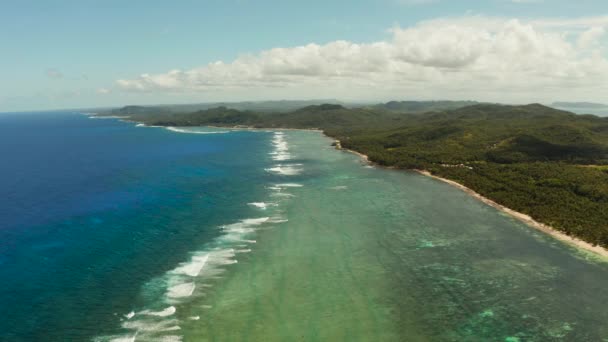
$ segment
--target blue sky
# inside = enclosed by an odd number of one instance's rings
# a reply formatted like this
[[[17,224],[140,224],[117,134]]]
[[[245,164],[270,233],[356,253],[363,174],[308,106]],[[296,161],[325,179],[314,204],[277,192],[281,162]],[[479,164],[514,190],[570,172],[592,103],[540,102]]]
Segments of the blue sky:
[[[437,58],[428,55],[429,51],[441,54],[444,44],[460,44],[467,31],[458,39],[429,46],[414,46],[403,39],[425,38],[408,31],[399,38],[391,28],[418,29],[421,23],[441,19],[448,22],[438,36],[450,35],[451,28],[484,30],[497,37],[505,36],[492,24],[478,22],[516,19],[538,31],[567,36],[564,40],[577,47],[586,46],[585,55],[563,57],[580,67],[594,53],[606,58],[604,27],[608,30],[608,5],[605,0],[517,0],[457,1],[453,0],[299,1],[249,1],[245,0],[203,1],[3,1],[0,7],[0,42],[2,57],[0,61],[0,111],[109,106],[137,103],[145,104],[318,97],[324,95],[352,100],[372,101],[396,97],[445,98],[467,97],[493,101],[492,94],[484,95],[480,88],[466,92],[449,88],[443,83],[461,81],[469,77],[495,79],[498,94],[505,75],[481,75],[480,66],[458,64],[459,78],[452,79],[455,69],[447,71],[444,65],[431,65]],[[274,71],[272,84],[262,78],[269,77],[265,70],[260,77],[259,64],[268,65],[268,58],[276,61],[276,55],[266,58],[259,55],[271,49],[303,47],[313,43],[321,47],[336,41],[344,41],[361,46],[391,41],[402,38],[401,44],[392,44],[402,50],[408,48],[417,53],[413,58],[411,53],[398,61],[408,64],[399,69],[407,77],[420,80],[420,85],[433,90],[426,93],[415,92],[409,95],[412,84],[405,85],[391,78],[391,86],[384,94],[380,86],[388,76],[388,70],[346,79],[341,75],[339,81],[325,73],[311,76],[311,70],[319,69],[318,65],[305,70],[308,77],[286,78],[299,71],[281,69],[280,82]],[[221,61],[227,65],[248,54],[255,59],[255,77],[222,84],[217,75],[209,82],[209,72],[201,69],[212,62]],[[200,70],[199,74],[191,72],[168,85],[159,81],[138,78],[142,74],[162,76],[175,69],[183,71]],[[558,99],[566,92],[563,85],[544,80],[546,87],[555,87],[553,98]],[[575,100],[602,100],[599,92],[582,99],[587,92],[582,89]],[[576,35],[588,31],[594,43],[582,44]],[[344,68],[331,56],[323,68],[334,69]],[[242,73],[245,67],[222,69],[222,76]],[[555,27],[536,22],[549,19],[560,21]],[[512,102],[534,100],[522,96],[508,99]],[[584,71],[572,69],[571,75],[583,75]],[[485,59],[480,51],[475,57],[476,61]],[[356,55],[351,60],[357,63],[364,57]],[[355,91],[349,91],[350,84],[357,84]],[[541,100],[548,100],[552,93],[546,93]],[[603,61],[597,61],[597,68],[603,69]],[[307,58],[297,63],[307,66]],[[294,55],[288,50],[285,59]],[[336,50],[327,48],[323,54]],[[468,50],[453,53],[472,53]],[[427,54],[423,61],[420,53]],[[561,83],[563,77],[556,74]]]

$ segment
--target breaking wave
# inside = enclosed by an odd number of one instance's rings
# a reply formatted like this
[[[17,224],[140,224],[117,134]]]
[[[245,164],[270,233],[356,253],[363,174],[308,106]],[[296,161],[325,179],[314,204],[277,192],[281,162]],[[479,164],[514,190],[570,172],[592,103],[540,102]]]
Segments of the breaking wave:
[[[222,234],[199,250],[191,253],[189,259],[177,265],[163,275],[148,282],[144,288],[150,290],[146,292],[154,293],[144,308],[119,315],[124,333],[120,335],[102,336],[94,340],[99,341],[128,342],[145,341],[182,341],[183,337],[180,333],[184,321],[200,320],[201,315],[184,314],[180,315],[180,305],[196,299],[201,301],[200,309],[208,309],[212,307],[204,303],[206,292],[210,291],[213,281],[223,274],[232,265],[238,263],[239,256],[253,252],[256,241],[255,237],[259,230],[278,226],[287,222],[280,204],[294,196],[286,191],[303,187],[298,183],[272,183],[267,186],[270,196],[274,201],[247,202],[248,206],[264,211],[264,216],[246,218],[218,227]],[[283,158],[291,158],[287,141],[283,132],[275,132],[272,140],[273,150],[270,159]],[[301,171],[301,164],[289,164],[287,165],[276,165],[265,170],[282,175],[292,175]],[[228,133],[228,131],[200,132],[180,128],[168,127],[167,129],[182,133],[206,134],[221,133]]]
[[[181,128],[175,127],[166,127],[166,129],[174,132],[192,134],[222,134],[229,133],[232,131],[224,130],[202,130],[199,128],[187,128],[179,127]]]

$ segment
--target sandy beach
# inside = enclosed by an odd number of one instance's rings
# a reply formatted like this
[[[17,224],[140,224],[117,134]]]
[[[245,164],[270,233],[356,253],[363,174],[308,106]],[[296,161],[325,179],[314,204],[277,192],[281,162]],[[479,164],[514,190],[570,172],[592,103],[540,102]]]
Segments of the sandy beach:
[[[448,179],[433,175],[429,172],[425,170],[410,170],[418,173],[441,181],[447,183],[464,191],[470,195],[486,204],[491,206],[534,228],[572,245],[579,248],[595,253],[604,258],[608,259],[608,249],[599,246],[595,246],[587,242],[568,235],[552,227],[537,221],[528,215],[516,211],[502,205],[490,199],[485,197],[471,189],[457,182]],[[323,131],[316,128],[308,129],[294,128],[263,128],[236,126],[229,127],[221,126],[206,126],[214,128],[225,128],[235,130],[251,130],[296,131],[315,131],[320,132],[324,135],[334,140],[334,144],[336,149],[352,153],[358,156],[366,163],[372,163],[367,155],[359,152],[342,147],[340,140],[327,136]],[[122,121],[126,121],[124,116]],[[392,166],[387,168],[394,169]]]
[[[568,235],[552,227],[537,221],[528,215],[516,211],[495,202],[494,201],[483,196],[471,189],[461,184],[454,181],[433,175],[429,172],[424,170],[412,170],[418,173],[441,181],[447,183],[464,191],[470,195],[483,202],[503,212],[532,227],[550,235],[562,241],[566,242],[575,246],[595,253],[603,257],[608,258],[608,250],[600,246],[595,246],[587,242]]]
[[[484,203],[493,207],[507,214],[531,227],[550,235],[561,241],[563,241],[581,249],[592,252],[604,258],[608,259],[608,249],[599,246],[595,246],[587,242],[568,235],[552,227],[537,221],[528,215],[516,211],[502,205],[490,199],[485,197],[471,189],[457,182],[448,179],[433,175],[429,171],[423,170],[411,170],[422,175],[430,177],[449,184],[462,190],[468,194]],[[336,140],[336,148],[345,151],[352,153],[360,157],[366,162],[370,163],[368,156],[356,151],[343,148],[338,140]]]

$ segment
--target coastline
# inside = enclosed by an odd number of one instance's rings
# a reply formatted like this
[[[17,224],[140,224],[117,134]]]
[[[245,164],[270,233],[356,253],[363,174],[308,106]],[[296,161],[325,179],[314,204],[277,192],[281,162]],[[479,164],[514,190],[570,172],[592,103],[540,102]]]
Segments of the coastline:
[[[330,137],[324,133],[323,134],[329,138],[334,139],[334,145],[337,150],[341,150],[346,151],[350,153],[354,154],[358,156],[362,159],[367,163],[373,163],[368,159],[370,158],[366,155],[353,150],[347,149],[342,147],[340,140]]]
[[[411,170],[425,176],[433,178],[451,185],[462,190],[471,196],[490,206],[495,208],[524,223],[531,227],[550,235],[559,240],[567,243],[584,250],[595,253],[600,256],[608,259],[608,250],[600,246],[595,246],[587,242],[568,235],[550,226],[535,220],[530,216],[504,206],[492,200],[457,182],[431,174],[431,173],[425,170]]]
[[[96,130],[66,135],[75,139],[71,146],[97,146],[100,133],[109,139],[101,146],[117,164],[101,163],[99,167],[118,165],[137,171],[137,184],[122,182],[111,190],[147,190],[141,193],[150,204],[121,211],[94,211],[74,222],[110,239],[91,238],[91,233],[69,235],[94,242],[95,256],[87,252],[88,244],[69,243],[92,264],[102,265],[92,270],[64,267],[83,280],[101,274],[118,286],[102,287],[79,286],[75,295],[84,294],[85,299],[60,311],[59,319],[50,321],[53,337],[101,340],[122,340],[128,342],[151,339],[182,340],[340,340],[357,339],[374,341],[469,340],[516,341],[520,338],[540,339],[558,337],[568,340],[602,340],[608,332],[600,321],[608,322],[608,292],[598,290],[608,285],[608,264],[595,254],[558,241],[501,214],[456,189],[406,170],[380,164],[383,150],[352,143],[360,152],[342,148],[341,135],[316,131],[253,129],[208,136],[168,131],[166,125],[151,129],[119,120],[90,120],[76,117],[73,122]],[[17,310],[5,320],[7,338],[18,335],[24,322],[57,313],[57,303],[73,301],[74,293],[57,286],[44,286],[54,275],[48,272],[20,272],[25,266],[13,262],[5,272],[11,280],[4,290],[10,297],[22,292],[25,304],[34,300],[18,275],[35,276],[44,301],[40,311]],[[45,257],[58,249],[36,240],[35,249],[24,238],[23,250]],[[298,162],[299,175],[284,175],[270,169],[285,166]],[[33,326],[32,336],[48,334],[46,327]],[[207,148],[219,146],[222,152],[207,159]],[[107,257],[107,244],[113,249],[112,263],[103,262]],[[229,131],[194,127],[185,131]],[[89,148],[73,150],[96,158]],[[123,164],[126,151],[136,163]],[[184,152],[195,151],[195,158],[183,158]],[[159,184],[158,174],[172,175]],[[154,215],[154,209],[162,206],[163,215]],[[159,153],[158,144],[171,147]],[[57,121],[58,127],[76,126]],[[124,146],[125,153],[110,153]],[[63,170],[70,167],[68,163],[59,163]],[[73,228],[58,222],[60,228]],[[46,148],[35,148],[43,155]],[[164,262],[149,262],[152,257]],[[141,256],[132,258],[134,250]]]
[[[412,171],[425,176],[430,177],[451,185],[461,190],[480,201],[510,216],[531,227],[547,234],[561,241],[583,250],[593,253],[608,260],[608,249],[598,245],[596,246],[575,237],[570,236],[550,226],[535,220],[528,215],[514,210],[500,204],[455,181],[434,175],[428,171],[424,170],[413,169]],[[336,140],[336,148],[354,154],[358,156],[368,163],[372,163],[367,156],[359,152],[343,148],[338,140]]]
[[[568,235],[550,226],[535,220],[530,216],[520,212],[516,211],[498,203],[455,181],[434,175],[426,170],[411,169],[409,170],[435,179],[451,185],[465,192],[480,201],[510,216],[531,227],[547,234],[561,241],[569,244],[575,247],[592,253],[608,260],[608,249],[600,246],[595,246],[583,240]],[[192,126],[195,127],[203,127],[220,128],[236,130],[262,130],[285,131],[311,131],[318,132],[327,137],[334,140],[334,145],[337,150],[345,151],[356,155],[366,163],[380,166],[370,161],[367,155],[350,149],[344,148],[339,140],[326,134],[323,130],[316,128],[282,128],[276,127],[266,128],[262,128],[247,126],[240,126]],[[130,118],[128,117],[120,117],[121,121],[136,123],[138,121],[124,120]],[[143,123],[139,123],[146,127],[172,127],[170,126],[149,126]],[[393,167],[384,167],[388,169],[396,169]],[[107,117],[110,118],[118,118],[116,117]],[[93,115],[92,118],[98,115]]]

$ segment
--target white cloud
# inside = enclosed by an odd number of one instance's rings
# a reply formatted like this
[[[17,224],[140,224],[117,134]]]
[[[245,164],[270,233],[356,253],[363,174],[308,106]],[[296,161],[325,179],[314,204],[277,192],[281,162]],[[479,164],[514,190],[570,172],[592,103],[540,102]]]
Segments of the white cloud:
[[[123,89],[144,92],[203,92],[226,98],[249,93],[298,97],[296,95],[348,97],[401,95],[406,97],[473,98],[484,100],[524,101],[552,99],[579,94],[598,99],[608,90],[608,60],[595,49],[591,49],[605,31],[598,23],[608,22],[608,17],[522,21],[491,17],[475,16],[469,17],[440,19],[423,22],[408,28],[395,28],[391,30],[391,39],[372,43],[337,41],[322,45],[315,44],[286,48],[276,48],[240,57],[231,62],[217,61],[198,68],[184,71],[177,69],[161,74],[143,74],[135,78],[118,80],[117,84]]]
[[[106,88],[99,88],[95,91],[99,94],[107,94],[111,93],[111,90]]]
[[[579,47],[583,48],[587,48],[594,45],[599,43],[600,38],[604,35],[606,31],[605,31],[604,27],[598,26],[597,27],[593,27],[587,30],[580,35],[578,42]]]

